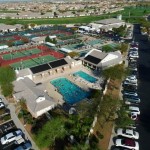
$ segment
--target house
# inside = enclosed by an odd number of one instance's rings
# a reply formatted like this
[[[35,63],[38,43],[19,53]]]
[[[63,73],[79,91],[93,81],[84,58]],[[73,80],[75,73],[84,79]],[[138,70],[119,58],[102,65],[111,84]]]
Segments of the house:
[[[88,67],[89,68],[96,70],[100,70],[116,65],[122,63],[122,56],[120,52],[121,51],[118,51],[106,53],[96,49],[93,49],[89,52],[85,55],[86,56],[79,58],[83,61],[82,62],[83,65]]]
[[[113,18],[107,19],[105,19],[97,21],[94,22],[89,24],[90,27],[95,28],[95,30],[106,31],[112,30],[112,28],[118,28],[123,25],[125,25],[125,21],[121,20],[121,17],[119,16],[120,19]]]
[[[12,31],[21,30],[21,29],[23,25],[18,24],[14,25],[10,25],[2,24],[1,22],[0,27],[0,31],[3,32],[8,32]]]
[[[50,110],[54,108],[57,104],[55,100],[47,94],[47,93],[43,85],[41,84],[36,85],[33,81],[26,77],[23,79],[17,80],[13,82],[14,88],[14,92],[13,96],[16,100],[17,101],[22,100],[20,99],[24,99],[26,100],[26,104],[29,112],[30,112],[32,116],[36,118],[40,116]]]
[[[77,61],[73,59],[69,56],[67,56],[67,57],[47,63],[39,65],[38,65],[34,67],[22,69],[18,68],[18,70],[15,70],[17,78],[17,82],[18,81],[22,79],[25,79],[27,77],[31,80],[35,82],[36,83],[42,82],[44,78],[45,79],[46,79],[52,76],[56,76],[68,71],[72,70],[72,69],[81,67],[82,65],[81,59]]]
[[[68,56],[62,59],[57,60],[44,64],[29,68],[30,69],[33,81],[39,81],[50,76],[55,76],[59,74],[61,74],[72,69],[76,67],[80,67],[82,65],[80,61],[73,60],[70,56]]]

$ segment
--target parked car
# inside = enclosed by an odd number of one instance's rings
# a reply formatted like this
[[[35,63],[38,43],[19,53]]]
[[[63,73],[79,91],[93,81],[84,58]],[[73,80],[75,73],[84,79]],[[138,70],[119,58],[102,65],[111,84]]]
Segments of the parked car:
[[[126,95],[129,96],[127,95],[132,96],[138,96],[137,92],[134,92],[124,91],[123,94],[125,97]]]
[[[126,129],[121,128],[117,129],[117,135],[120,136],[121,136],[134,139],[139,139],[139,133],[132,129]]]
[[[117,145],[115,146],[120,146],[126,148],[128,148],[132,150],[139,150],[139,143],[138,142],[133,140],[134,139],[117,139],[115,143]]]
[[[131,85],[123,85],[123,89],[124,91],[133,92],[137,92],[137,86]]]
[[[126,79],[123,83],[123,85],[127,85],[136,86],[137,88],[138,84],[127,80]]]
[[[126,97],[124,98],[125,102],[136,103],[136,104],[141,102],[140,99],[141,98],[135,97]]]
[[[127,95],[123,95],[124,100],[126,98],[131,98],[136,99],[140,97],[137,95],[133,95],[129,94],[131,95],[127,94],[129,95],[125,94]]]
[[[137,80],[136,76],[132,75],[130,76],[129,76],[124,80],[131,83],[135,83],[136,85],[137,81]]]
[[[2,102],[0,102],[0,109],[5,107],[5,104]]]
[[[135,114],[140,115],[140,111],[139,107],[135,106],[129,106],[129,110],[128,111]]]
[[[31,142],[28,141],[24,143],[15,148],[14,150],[29,150],[33,147],[32,146]]]
[[[129,150],[131,149],[121,147],[117,147],[117,146],[113,148],[110,149],[113,150]]]
[[[16,139],[19,135],[23,135],[23,132],[21,130],[17,130],[13,132],[11,132],[7,134],[1,138],[1,143],[2,145],[7,144],[11,142],[16,140]]]

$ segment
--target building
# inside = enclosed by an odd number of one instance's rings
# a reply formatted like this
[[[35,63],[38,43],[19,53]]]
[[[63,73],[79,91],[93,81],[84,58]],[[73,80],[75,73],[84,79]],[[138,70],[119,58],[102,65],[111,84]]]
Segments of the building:
[[[111,19],[107,19],[96,21],[94,22],[89,24],[90,27],[95,28],[95,30],[106,31],[112,30],[114,28],[119,28],[121,26],[127,24],[122,20],[114,18],[109,18]]]
[[[83,61],[82,62],[83,65],[88,67],[89,68],[96,70],[101,70],[109,67],[112,66],[122,63],[122,56],[120,52],[121,51],[117,51],[108,53],[106,53],[96,49],[92,49],[92,50],[85,55],[86,56],[79,58]]]
[[[46,36],[42,36],[40,37],[35,37],[31,39],[31,41],[32,43],[41,44],[45,42],[45,40]]]
[[[25,99],[28,110],[32,115],[32,116],[36,118],[40,116],[50,110],[54,108],[57,104],[55,100],[47,94],[47,93],[43,85],[41,84],[36,85],[33,81],[26,77],[23,79],[17,80],[13,82],[14,88],[14,93],[13,95],[17,102],[18,101],[22,99]]]
[[[69,56],[67,56],[67,57],[44,64],[33,67],[20,70],[16,70],[17,78],[17,80],[23,79],[27,77],[34,81],[38,83],[39,82],[43,79],[49,78],[49,77],[58,75],[68,71],[76,67],[81,67],[82,63],[81,60],[77,61],[73,59]]]
[[[10,25],[2,24],[1,22],[0,27],[0,31],[3,32],[9,32],[11,31],[22,30],[20,29],[24,26],[19,24],[14,25]]]

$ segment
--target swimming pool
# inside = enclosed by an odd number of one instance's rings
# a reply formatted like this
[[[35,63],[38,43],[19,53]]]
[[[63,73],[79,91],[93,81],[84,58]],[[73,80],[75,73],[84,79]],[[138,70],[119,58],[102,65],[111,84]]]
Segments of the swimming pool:
[[[86,73],[82,71],[77,71],[79,72],[76,72],[72,75],[78,76],[92,83],[94,83],[98,80],[97,79]]]
[[[67,103],[72,104],[76,103],[86,98],[90,95],[90,92],[88,92],[82,89],[78,86],[67,79],[65,78],[57,78],[59,79],[52,80],[50,83],[57,88],[58,92],[62,95],[64,99]]]

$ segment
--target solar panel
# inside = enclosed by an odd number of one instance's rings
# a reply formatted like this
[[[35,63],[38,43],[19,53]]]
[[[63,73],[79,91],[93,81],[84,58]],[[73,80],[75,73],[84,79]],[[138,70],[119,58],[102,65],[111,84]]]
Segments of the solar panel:
[[[33,74],[37,73],[48,70],[49,68],[50,70],[50,66],[48,64],[44,64],[42,65],[36,66],[29,69],[31,70]]]
[[[97,58],[96,58],[90,55],[88,55],[88,56],[84,58],[86,60],[92,63],[97,64],[102,60]]]
[[[61,60],[54,61],[49,63],[49,65],[53,68],[54,68],[67,64],[67,62],[63,59],[59,59]]]

